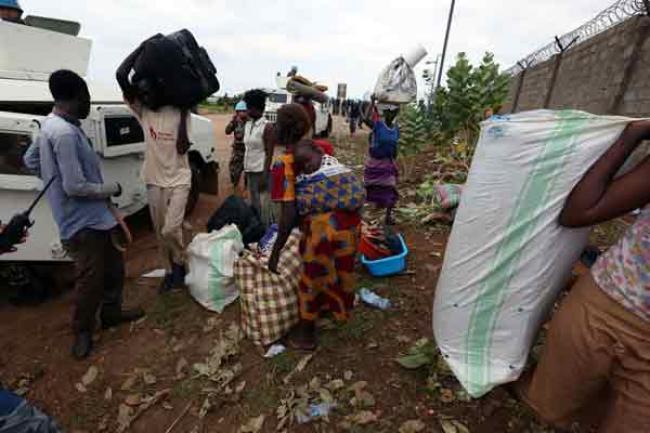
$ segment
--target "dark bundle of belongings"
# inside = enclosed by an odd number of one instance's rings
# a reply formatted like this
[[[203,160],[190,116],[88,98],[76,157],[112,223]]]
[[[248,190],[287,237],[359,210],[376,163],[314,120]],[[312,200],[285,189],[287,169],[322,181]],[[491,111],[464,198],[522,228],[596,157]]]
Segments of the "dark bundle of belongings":
[[[399,237],[392,227],[388,226],[373,226],[363,223],[362,228],[361,239],[359,245],[359,252],[365,256],[368,260],[377,260],[397,255],[402,253],[403,248]]]
[[[192,108],[220,89],[220,85],[216,76],[217,72],[205,49],[199,46],[191,32],[184,29],[168,35],[157,34],[142,43],[139,54],[133,65],[133,72],[130,76],[130,83],[136,90],[138,98],[148,107],[155,110],[163,106],[168,105],[186,109]]]
[[[231,196],[226,199],[222,205],[210,218],[207,225],[207,232],[219,230],[226,225],[235,224],[240,232],[242,236],[243,243],[247,246],[252,243],[256,243],[260,241],[265,234],[266,230],[256,209],[249,205],[243,198],[235,196]]]

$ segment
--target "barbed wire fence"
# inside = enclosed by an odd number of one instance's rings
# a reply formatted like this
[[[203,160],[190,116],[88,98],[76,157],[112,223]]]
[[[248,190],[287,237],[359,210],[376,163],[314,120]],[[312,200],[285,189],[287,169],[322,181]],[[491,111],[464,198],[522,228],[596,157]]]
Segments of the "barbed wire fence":
[[[574,47],[615,26],[634,16],[643,15],[650,15],[650,0],[619,0],[601,12],[593,19],[574,30],[559,37],[556,36],[554,41],[537,50],[519,61],[505,72],[513,76],[517,75],[524,70],[534,66],[547,60],[553,56]]]

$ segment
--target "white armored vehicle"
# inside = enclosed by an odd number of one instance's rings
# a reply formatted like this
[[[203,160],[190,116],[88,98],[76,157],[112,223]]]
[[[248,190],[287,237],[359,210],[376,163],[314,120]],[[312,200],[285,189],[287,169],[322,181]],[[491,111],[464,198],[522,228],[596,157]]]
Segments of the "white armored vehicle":
[[[293,96],[286,88],[288,79],[287,77],[277,76],[275,79],[277,88],[273,89],[264,89],[268,95],[264,116],[271,122],[275,122],[277,118],[277,110],[284,105],[292,102]],[[314,128],[315,137],[326,138],[331,134],[333,125],[332,121],[332,117],[327,103],[321,103],[316,101],[312,101],[316,117]]]
[[[47,81],[51,72],[60,69],[70,69],[86,77],[92,41],[77,36],[80,26],[73,22],[37,17],[26,17],[26,25],[0,21],[0,40],[11,42],[0,44],[0,221],[8,222],[14,213],[27,209],[43,185],[41,181],[26,170],[22,161],[23,154],[39,133],[41,121],[51,110],[53,105]],[[124,104],[117,88],[104,88],[89,82],[92,101],[91,115],[81,125],[102,161],[102,168],[106,182],[119,181],[123,188],[123,194],[114,201],[124,214],[130,215],[147,206],[145,188],[140,176],[145,144],[143,132],[137,120]],[[19,246],[17,252],[0,256],[0,261],[19,262],[54,262],[68,260],[61,246],[57,228],[46,200],[42,200],[31,215],[36,224],[31,228],[28,243]],[[213,157],[215,142],[212,123],[204,117],[192,115],[191,139],[194,144],[189,154],[193,172],[193,183],[189,207],[197,200],[201,180],[210,179],[211,192],[216,193],[217,165]]]

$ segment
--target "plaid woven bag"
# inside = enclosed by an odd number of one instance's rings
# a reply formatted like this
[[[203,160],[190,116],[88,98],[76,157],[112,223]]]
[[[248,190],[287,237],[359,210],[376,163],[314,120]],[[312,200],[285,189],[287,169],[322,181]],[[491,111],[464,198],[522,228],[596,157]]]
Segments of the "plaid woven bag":
[[[282,338],[299,321],[298,300],[297,292],[301,271],[302,262],[299,252],[300,232],[296,229],[289,238],[286,245],[281,254],[278,267],[279,275],[274,274],[268,270],[268,258],[259,256],[247,250],[235,264],[234,269],[235,279],[240,292],[241,312],[241,325],[245,335],[257,345],[266,346]]]

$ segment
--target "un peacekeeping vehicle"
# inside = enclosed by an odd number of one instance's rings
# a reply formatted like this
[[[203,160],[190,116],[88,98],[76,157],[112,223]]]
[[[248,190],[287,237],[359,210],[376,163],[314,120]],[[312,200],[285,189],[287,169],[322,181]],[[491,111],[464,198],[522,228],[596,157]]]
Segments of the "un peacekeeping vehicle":
[[[52,109],[53,103],[48,86],[49,75],[57,69],[68,69],[86,77],[90,57],[91,41],[77,36],[81,27],[78,23],[42,17],[27,16],[24,25],[0,20],[0,40],[11,42],[0,44],[0,221],[7,223],[15,213],[26,210],[44,185],[23,166],[22,156],[37,136],[42,122]],[[82,127],[101,160],[105,182],[120,182],[124,193],[113,201],[127,217],[147,206],[145,186],[140,176],[145,147],[144,134],[137,120],[124,103],[117,87],[107,88],[88,82],[92,100],[91,113],[82,123]],[[60,262],[69,260],[61,245],[59,234],[46,199],[39,201],[31,216],[36,223],[30,230],[28,243],[19,246],[16,252],[0,256],[0,262]],[[192,114],[191,138],[193,144],[189,154],[193,175],[188,211],[196,202],[202,180],[217,179],[218,166],[213,156],[215,144],[213,126],[209,119]],[[209,192],[216,193],[216,180],[202,183],[212,185]]]

